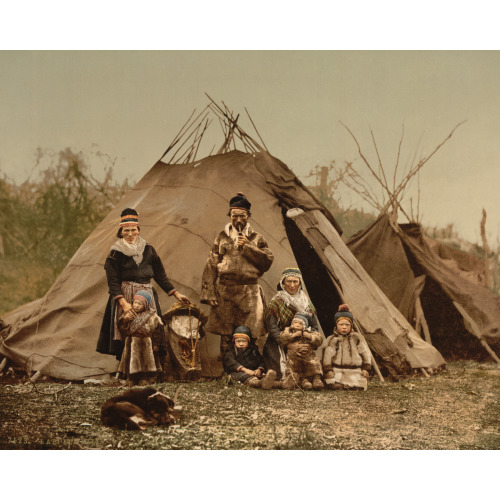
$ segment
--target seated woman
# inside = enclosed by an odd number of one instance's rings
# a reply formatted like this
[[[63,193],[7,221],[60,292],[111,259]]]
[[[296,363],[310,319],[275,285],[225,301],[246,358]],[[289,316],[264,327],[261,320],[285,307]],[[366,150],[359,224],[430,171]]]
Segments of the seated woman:
[[[263,355],[266,368],[276,371],[278,380],[282,379],[285,373],[286,367],[286,355],[284,350],[279,341],[280,334],[285,328],[290,327],[293,319],[296,313],[306,313],[310,318],[310,325],[312,331],[319,331],[319,324],[315,308],[305,293],[302,288],[302,276],[299,268],[287,268],[283,272],[277,287],[278,291],[268,305],[265,315],[266,324],[268,332],[268,336],[263,351]]]

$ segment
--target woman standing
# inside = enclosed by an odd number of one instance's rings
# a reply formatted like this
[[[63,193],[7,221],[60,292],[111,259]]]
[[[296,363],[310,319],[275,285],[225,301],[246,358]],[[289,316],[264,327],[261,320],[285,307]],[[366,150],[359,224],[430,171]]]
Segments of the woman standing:
[[[290,326],[296,313],[308,313],[311,317],[310,325],[312,330],[319,331],[319,324],[315,309],[313,305],[302,288],[302,276],[299,268],[288,268],[283,271],[280,281],[277,286],[278,292],[269,303],[265,315],[266,326],[268,331],[268,337],[263,352],[266,370],[272,369],[276,371],[277,375],[277,379],[281,379],[285,372],[285,367],[286,357],[284,352],[278,341],[280,334],[285,328]]]
[[[133,209],[128,208],[122,211],[117,237],[119,238],[112,246],[104,266],[108,282],[109,296],[96,349],[99,353],[114,355],[120,360],[125,342],[117,324],[117,318],[130,311],[132,315],[136,314],[132,306],[133,299],[138,291],[145,290],[152,295],[151,306],[161,318],[161,312],[156,292],[150,283],[152,278],[169,296],[174,296],[178,301],[189,302],[188,298],[176,291],[167,276],[160,258],[155,249],[140,236],[140,230],[137,212]],[[164,354],[166,343],[164,328],[160,327],[153,335],[152,340],[155,357],[159,366],[159,357]]]

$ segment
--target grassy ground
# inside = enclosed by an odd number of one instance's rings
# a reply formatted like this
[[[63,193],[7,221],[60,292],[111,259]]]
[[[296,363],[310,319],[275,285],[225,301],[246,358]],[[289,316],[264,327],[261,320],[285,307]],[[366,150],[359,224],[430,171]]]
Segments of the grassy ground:
[[[178,450],[216,449],[223,450],[239,449],[308,450],[318,449],[391,450],[414,449],[421,450],[500,449],[500,370],[497,365],[461,362],[448,364],[448,370],[429,378],[414,378],[399,382],[382,383],[372,378],[367,392],[345,392],[262,391],[237,384],[228,386],[223,380],[182,384],[176,404],[181,407],[177,424],[169,428],[153,427],[141,432],[113,430],[103,427],[100,421],[100,407],[105,400],[120,391],[120,387],[106,387],[83,384],[37,383],[36,387],[29,382],[10,379],[8,375],[0,378],[0,449],[155,449]],[[160,384],[159,389],[172,397],[178,384]]]

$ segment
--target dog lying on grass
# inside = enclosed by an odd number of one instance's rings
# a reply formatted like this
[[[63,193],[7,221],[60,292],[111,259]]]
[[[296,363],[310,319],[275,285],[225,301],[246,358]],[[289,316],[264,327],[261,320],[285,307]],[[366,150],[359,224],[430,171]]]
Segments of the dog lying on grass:
[[[152,425],[168,425],[176,423],[173,409],[176,403],[171,398],[151,387],[129,389],[109,399],[103,404],[101,411],[101,420],[104,425],[112,428],[126,430],[143,430]]]

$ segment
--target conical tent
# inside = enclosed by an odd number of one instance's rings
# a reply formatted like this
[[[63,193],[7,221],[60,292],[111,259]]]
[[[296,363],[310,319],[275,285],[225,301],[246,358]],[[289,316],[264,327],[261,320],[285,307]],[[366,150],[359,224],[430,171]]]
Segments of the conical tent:
[[[420,339],[408,322],[372,281],[341,240],[335,220],[288,168],[252,139],[253,147],[245,146],[246,151],[229,150],[234,139],[229,132],[220,153],[194,162],[190,152],[185,163],[166,163],[159,161],[153,167],[104,219],[84,242],[53,285],[43,298],[20,307],[2,318],[7,336],[0,345],[0,352],[19,366],[61,379],[78,380],[116,372],[118,362],[114,357],[97,353],[95,348],[108,294],[103,265],[115,237],[120,213],[124,207],[133,207],[140,213],[141,235],[156,248],[164,264],[167,274],[177,289],[198,305],[203,267],[214,238],[226,223],[229,199],[238,191],[243,191],[252,203],[251,226],[263,235],[274,255],[273,266],[260,280],[267,301],[274,295],[282,270],[290,266],[301,266],[308,291],[317,308],[321,325],[327,336],[333,327],[333,316],[341,302],[349,302],[374,353],[382,366],[389,356],[415,368],[436,368],[444,364],[443,358],[435,348]],[[218,359],[218,337],[207,334],[200,344],[203,376],[217,376],[222,373]],[[230,131],[248,137],[228,114],[224,114]],[[159,290],[159,301],[164,312],[174,303]]]
[[[495,354],[500,346],[500,297],[482,286],[475,283],[449,267],[429,246],[419,224],[393,224],[387,215],[382,215],[375,222],[348,241],[348,247],[385,294],[409,321],[414,325],[418,312],[415,308],[417,299],[421,305],[428,328],[431,341],[447,359],[484,359],[485,353],[488,359],[495,358]]]

